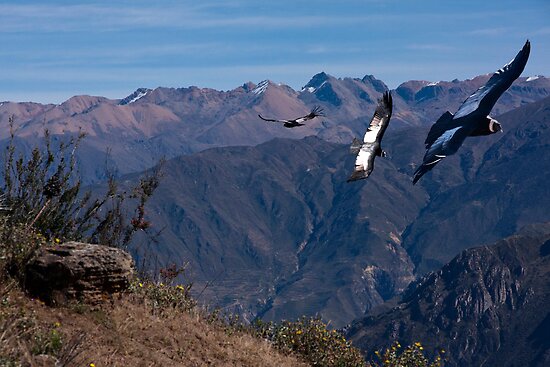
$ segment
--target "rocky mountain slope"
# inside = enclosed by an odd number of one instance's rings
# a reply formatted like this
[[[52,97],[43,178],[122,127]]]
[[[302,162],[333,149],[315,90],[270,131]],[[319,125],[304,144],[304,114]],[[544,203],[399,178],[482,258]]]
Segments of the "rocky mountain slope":
[[[324,73],[318,73],[298,92],[287,86],[265,81],[258,84],[248,83],[229,91],[221,91],[205,88],[140,88],[126,98],[115,100],[92,96],[76,96],[58,105],[43,105],[35,103],[0,103],[0,128],[7,132],[8,117],[14,116],[17,136],[28,142],[35,141],[46,127],[56,136],[75,134],[80,128],[89,135],[81,147],[82,174],[86,183],[103,179],[105,165],[116,168],[120,174],[140,171],[154,165],[161,156],[169,158],[218,146],[255,145],[277,137],[298,138],[315,135],[332,142],[348,143],[355,136],[364,134],[364,127],[371,118],[377,99],[387,87],[383,82],[370,75],[360,78],[348,78],[338,79]],[[394,99],[395,107],[390,129],[430,124],[447,108],[454,109],[471,93],[486,81],[489,76],[481,76],[470,80],[432,83],[421,81],[406,82],[396,89]],[[529,78],[521,77],[504,95],[495,108],[496,115],[550,95],[550,78]],[[259,120],[258,113],[266,116],[295,117],[307,113],[315,104],[323,107],[327,117],[317,119],[299,129],[288,129]]]
[[[423,140],[427,129],[407,128],[388,133],[383,146],[389,153],[388,159],[377,159],[375,173],[366,181],[346,183],[354,159],[346,146],[311,137],[301,140],[278,139],[253,147],[228,147],[208,150],[168,161],[163,181],[151,203],[151,219],[163,230],[161,244],[154,250],[161,261],[190,261],[197,283],[209,285],[202,296],[228,309],[251,316],[260,315],[268,319],[295,318],[303,314],[320,314],[335,325],[341,326],[400,292],[415,276],[436,269],[464,249],[509,235],[525,224],[548,219],[546,160],[550,98],[506,113],[500,119],[506,129],[503,134],[472,140],[455,156],[448,158],[416,186],[411,185],[411,175],[423,152]]]
[[[310,137],[302,140],[276,139],[255,147],[218,148],[171,160],[165,166],[165,175],[149,207],[151,219],[158,228],[164,228],[156,251],[161,261],[189,261],[194,279],[201,284],[210,283],[202,296],[230,309],[254,316],[260,314],[269,319],[294,318],[300,315],[320,313],[340,326],[403,289],[412,279],[413,266],[401,245],[400,234],[425,203],[426,195],[412,186],[408,176],[398,172],[390,161],[380,160],[370,181],[351,185],[345,182],[352,169],[354,158],[345,146]]]
[[[466,250],[440,269],[422,278],[404,294],[399,303],[390,309],[383,308],[352,324],[347,333],[354,343],[368,354],[373,353],[372,346],[397,339],[404,344],[422,341],[426,348],[431,350],[444,349],[448,359],[447,366],[547,366],[550,362],[550,315],[548,307],[550,300],[550,223],[527,226],[516,234],[490,245]]]

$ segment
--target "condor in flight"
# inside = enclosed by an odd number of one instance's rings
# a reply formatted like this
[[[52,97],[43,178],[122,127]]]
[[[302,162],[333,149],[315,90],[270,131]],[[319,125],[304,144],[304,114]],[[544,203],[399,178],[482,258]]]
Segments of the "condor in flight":
[[[295,119],[285,120],[287,119],[269,119],[262,117],[259,113],[258,115],[262,120],[270,122],[279,122],[283,123],[283,126],[287,128],[292,128],[305,125],[303,122],[320,116],[324,116],[323,110],[320,106],[315,106],[309,114]]]
[[[413,180],[413,185],[427,172],[433,168],[441,159],[456,152],[468,136],[476,136],[489,135],[502,130],[500,123],[488,115],[499,98],[521,74],[527,62],[530,51],[530,43],[528,39],[523,47],[512,61],[494,73],[485,85],[481,87],[464,101],[455,115],[447,111],[432,126],[425,141],[426,152],[422,164],[415,172]]]
[[[357,154],[354,171],[348,179],[347,182],[363,179],[367,178],[373,170],[374,166],[374,160],[376,156],[386,157],[386,153],[381,148],[381,141],[392,114],[392,97],[389,92],[385,92],[379,101],[373,117],[365,134],[362,142],[355,138],[352,143],[350,149],[353,154]]]

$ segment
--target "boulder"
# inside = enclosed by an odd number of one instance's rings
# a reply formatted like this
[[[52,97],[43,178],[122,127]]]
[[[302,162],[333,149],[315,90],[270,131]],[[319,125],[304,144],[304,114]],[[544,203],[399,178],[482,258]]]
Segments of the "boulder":
[[[96,303],[124,290],[128,287],[134,274],[132,258],[128,253],[120,249],[106,246],[76,242],[68,242],[51,247],[44,247],[40,249],[37,255],[26,267],[25,287],[30,294],[39,298],[49,304],[57,304],[64,303],[68,300],[74,299],[85,302]]]

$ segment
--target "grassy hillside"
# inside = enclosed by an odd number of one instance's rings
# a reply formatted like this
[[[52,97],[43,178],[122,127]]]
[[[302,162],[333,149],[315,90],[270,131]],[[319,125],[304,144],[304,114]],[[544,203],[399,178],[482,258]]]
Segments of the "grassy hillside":
[[[51,308],[38,300],[27,298],[22,291],[11,283],[3,283],[0,287],[0,366],[53,366],[56,360],[64,366],[219,366],[307,366],[295,356],[282,353],[267,341],[243,332],[231,331],[217,323],[211,323],[198,312],[190,312],[174,308],[161,310],[155,308],[147,298],[136,294],[127,294],[97,306],[74,303],[65,307]]]

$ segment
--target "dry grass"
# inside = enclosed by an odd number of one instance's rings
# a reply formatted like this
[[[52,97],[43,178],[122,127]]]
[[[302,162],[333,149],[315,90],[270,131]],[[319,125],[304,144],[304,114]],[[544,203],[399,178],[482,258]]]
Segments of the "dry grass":
[[[51,308],[39,301],[28,299],[17,287],[6,292],[4,284],[0,286],[0,366],[54,366],[55,358],[64,366],[159,366],[307,366],[295,358],[281,353],[268,342],[243,333],[227,334],[221,327],[207,323],[199,314],[171,309],[160,314],[150,307],[143,298],[132,295],[127,295],[99,306],[76,304],[67,307]]]

